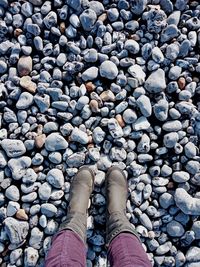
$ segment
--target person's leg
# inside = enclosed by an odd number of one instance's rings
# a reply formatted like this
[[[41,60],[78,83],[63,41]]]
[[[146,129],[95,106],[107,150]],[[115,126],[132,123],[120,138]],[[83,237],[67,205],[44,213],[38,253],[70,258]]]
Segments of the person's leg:
[[[59,228],[59,232],[53,237],[52,247],[49,252],[47,258],[45,265],[47,267],[72,267],[76,266],[79,267],[86,266],[86,253],[85,249],[86,239],[87,217],[87,213],[89,198],[93,188],[94,179],[94,175],[92,171],[87,167],[82,167],[73,179],[70,190],[70,195],[67,216],[61,224]]]
[[[61,230],[53,239],[52,246],[47,256],[45,263],[45,267],[75,267],[73,266],[80,267],[85,267],[86,265],[86,248],[84,243],[77,234],[72,231],[68,230]]]
[[[141,243],[135,235],[128,233],[121,233],[115,237],[111,242],[108,249],[108,259],[110,263],[111,267],[150,267],[152,266],[148,258],[146,253],[143,248]]]
[[[128,189],[127,186],[127,181],[126,177],[123,172],[119,167],[115,166],[110,168],[107,174],[106,179],[106,187],[107,209],[107,213],[106,220],[107,218],[106,229],[106,243],[109,248],[108,257],[113,267],[150,267],[151,264],[143,248],[137,233],[132,225],[126,216],[126,205]]]

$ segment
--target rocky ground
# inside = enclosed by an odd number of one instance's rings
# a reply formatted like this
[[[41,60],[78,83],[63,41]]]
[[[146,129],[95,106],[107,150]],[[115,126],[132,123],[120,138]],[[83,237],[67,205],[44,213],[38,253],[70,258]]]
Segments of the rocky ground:
[[[56,0],[48,1],[36,0],[22,1],[0,0],[0,181],[0,263],[2,267],[29,266],[44,266],[44,259],[50,246],[52,237],[61,221],[65,219],[71,181],[81,165],[89,164],[96,174],[94,192],[91,198],[88,221],[88,243],[87,266],[106,266],[105,231],[105,192],[104,187],[105,173],[110,166],[117,164],[122,168],[127,176],[129,188],[129,195],[127,203],[127,215],[141,237],[145,249],[154,266],[173,266],[200,267],[200,157],[199,153],[200,123],[200,54],[200,6],[198,1],[186,0],[108,0],[99,1],[77,0]]]

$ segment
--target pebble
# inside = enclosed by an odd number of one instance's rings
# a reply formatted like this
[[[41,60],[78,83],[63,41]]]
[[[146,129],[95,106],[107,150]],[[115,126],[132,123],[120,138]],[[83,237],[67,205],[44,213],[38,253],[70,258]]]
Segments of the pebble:
[[[138,65],[137,64],[130,66],[128,69],[128,71],[131,75],[132,76],[138,81],[138,85],[143,85],[145,81],[146,75],[142,68]]]
[[[153,106],[153,110],[156,117],[159,121],[166,121],[168,117],[169,105],[167,101],[163,99],[161,100],[160,100]]]
[[[184,233],[185,231],[182,225],[183,224],[181,224],[178,222],[174,220],[173,220],[167,224],[167,232],[170,236],[175,237],[181,237]]]
[[[55,216],[57,212],[57,208],[52,204],[48,203],[45,203],[41,205],[41,212],[42,214],[48,216],[46,217],[50,218]]]
[[[57,15],[54,11],[50,11],[47,15],[47,16],[44,17],[43,22],[45,25],[47,29],[51,29],[54,25],[55,27],[57,23]]]
[[[190,262],[199,262],[200,260],[199,254],[200,250],[200,248],[198,247],[193,246],[189,248],[186,254],[186,256],[185,256],[187,261]]]
[[[36,84],[33,82],[32,81],[30,76],[23,76],[20,80],[20,86],[25,89],[29,92],[33,94],[36,92],[36,88],[37,88]]]
[[[33,59],[29,56],[23,56],[21,57],[20,57],[17,64],[17,68],[18,72],[21,77],[23,76],[27,76],[32,70],[33,65],[32,60]]]
[[[29,245],[34,248],[38,250],[39,249],[42,247],[43,236],[43,232],[41,231],[36,227],[34,227],[31,231],[31,236],[29,241]]]
[[[26,28],[27,32],[28,32],[34,35],[35,36],[39,36],[41,32],[41,31],[40,27],[36,24],[33,24],[29,23],[31,24],[27,24]]]
[[[137,115],[136,112],[131,109],[127,109],[123,112],[123,116],[122,116],[125,123],[130,124],[134,123],[137,119]]]
[[[46,182],[44,183],[40,186],[38,190],[39,198],[42,200],[46,201],[50,198],[52,190],[52,188],[50,184]]]
[[[100,98],[103,99],[101,100],[106,102],[109,101],[114,102],[116,98],[112,91],[110,90],[105,90],[107,91],[103,91],[100,95]]]
[[[85,161],[85,154],[81,152],[76,152],[78,153],[75,153],[69,156],[67,160],[67,165],[72,168],[73,167],[77,168],[83,165]]]
[[[70,136],[71,140],[75,142],[77,142],[83,144],[87,144],[89,142],[89,138],[87,134],[81,130],[76,127],[75,127],[72,132]]]
[[[5,62],[2,60],[0,60],[0,74],[4,74],[7,70],[7,66],[6,62]]]
[[[149,32],[154,33],[159,33],[165,28],[166,24],[166,19],[167,17],[164,11],[162,10],[157,9],[152,9],[148,12],[143,13],[143,16],[146,21],[147,19],[147,28]]]
[[[1,146],[5,151],[7,156],[11,158],[15,158],[23,155],[26,151],[26,149],[22,141],[20,140],[5,139],[1,141]]]
[[[141,0],[141,1],[133,3],[132,2],[131,8],[131,12],[132,10],[133,14],[139,15],[142,14],[142,13],[145,9],[147,4],[147,0]]]
[[[17,248],[19,249],[14,249],[16,250],[11,251],[10,256],[10,263],[14,265],[20,257],[21,256],[23,251],[22,250],[21,248]]]
[[[113,118],[111,118],[110,120],[109,118],[108,124],[108,128],[110,133],[113,138],[119,138],[123,136],[123,131],[119,124],[117,120]]]
[[[23,92],[20,96],[16,104],[17,109],[21,109],[24,110],[28,108],[32,105],[33,101],[33,95],[28,92]]]
[[[153,228],[152,223],[148,216],[144,213],[140,215],[139,219],[143,226],[147,228],[148,230],[152,230]]]
[[[54,151],[66,149],[68,146],[68,142],[58,133],[52,133],[48,135],[45,141],[45,147],[47,151]]]
[[[24,260],[25,264],[24,267],[36,266],[37,262],[39,258],[39,255],[38,250],[35,249],[31,247],[27,247],[25,250],[24,255]]]
[[[139,43],[134,40],[130,40],[132,39],[128,40],[127,40],[124,45],[124,48],[128,50],[131,54],[137,54],[139,52],[140,48]]]
[[[165,74],[163,70],[162,69],[158,69],[150,74],[150,75],[147,79],[144,86],[145,86],[145,89],[150,93],[159,93],[163,91],[166,87]]]
[[[5,229],[6,233],[8,236],[12,246],[17,245],[15,246],[19,246],[22,245],[25,240],[26,236],[27,237],[29,229],[29,225],[28,222],[22,222],[15,219],[11,217],[7,217],[4,221]]]
[[[170,148],[176,147],[175,146],[177,143],[179,139],[179,137],[177,133],[175,132],[171,132],[169,133],[164,135],[163,142],[165,146],[165,147]]]
[[[200,238],[200,221],[195,221],[195,223],[194,221],[191,229],[195,234],[195,239],[199,240]]]
[[[61,170],[57,169],[51,169],[47,174],[46,180],[47,180],[49,184],[56,188],[62,188],[64,185],[64,179],[63,172]]]
[[[180,121],[176,120],[172,120],[174,121],[169,121],[164,123],[162,127],[164,131],[170,132],[173,131],[175,132],[180,130],[182,129],[182,125]]]
[[[184,152],[187,157],[192,159],[193,158],[196,156],[196,146],[193,144],[195,143],[189,142],[184,146]]]
[[[181,76],[182,68],[178,66],[176,66],[172,67],[169,71],[168,76],[171,80],[176,80]]]
[[[10,200],[15,201],[19,201],[20,197],[20,193],[18,189],[15,185],[12,185],[8,187],[5,192],[5,196]]]
[[[152,108],[150,100],[147,96],[143,95],[141,95],[137,100],[137,104],[139,108],[141,113],[142,113],[142,115],[146,117],[150,117],[152,113]]]
[[[137,122],[134,122],[132,126],[135,131],[146,130],[150,127],[150,124],[146,118],[146,117],[143,116],[139,118],[135,121]]]
[[[160,245],[156,250],[156,254],[159,255],[163,255],[169,252],[172,246],[172,244],[169,240],[168,242],[164,242],[166,243]]]
[[[162,194],[159,198],[159,202],[162,208],[166,209],[173,205],[174,203],[173,195],[172,195],[169,193],[166,192]]]
[[[31,166],[31,160],[30,158],[26,156],[21,156],[23,157],[13,158],[8,161],[8,166],[11,172],[13,179],[18,180],[22,178],[24,174],[26,169]]]
[[[199,209],[198,210],[200,204],[200,200],[198,198],[194,198],[187,193],[185,189],[181,188],[177,188],[175,192],[174,199],[175,197],[175,202],[178,208],[184,213],[190,215],[198,215],[200,214]]]
[[[99,144],[104,140],[106,134],[105,133],[100,127],[96,127],[93,131],[93,136],[92,134],[94,143]]]
[[[110,80],[112,80],[116,78],[118,74],[118,70],[116,65],[111,61],[110,60],[106,60],[102,63],[101,63],[99,71],[101,76],[101,77],[106,78]]]
[[[176,25],[169,25],[162,31],[161,38],[162,39],[160,39],[162,43],[163,43],[167,42],[176,37],[180,34],[179,33],[178,29]]]
[[[82,74],[82,79],[85,81],[91,81],[97,78],[98,74],[98,68],[96,67],[90,67],[89,69],[85,70]]]
[[[79,18],[84,31],[89,31],[87,32],[91,31],[94,26],[95,23],[97,18],[97,15],[93,9],[89,8],[85,10],[84,10],[81,14]]]
[[[10,217],[11,217],[16,214],[16,213],[20,208],[20,206],[18,202],[9,201],[7,208],[7,216]]]
[[[172,179],[176,182],[179,183],[183,183],[188,181],[190,178],[190,177],[189,173],[188,173],[184,171],[176,171],[178,172],[174,172],[172,175]]]
[[[152,50],[152,58],[155,62],[159,64],[163,62],[164,60],[164,56],[162,52],[158,47],[154,47]]]
[[[19,209],[16,213],[16,218],[20,220],[26,220],[24,221],[28,220],[28,216],[25,211],[24,209]]]

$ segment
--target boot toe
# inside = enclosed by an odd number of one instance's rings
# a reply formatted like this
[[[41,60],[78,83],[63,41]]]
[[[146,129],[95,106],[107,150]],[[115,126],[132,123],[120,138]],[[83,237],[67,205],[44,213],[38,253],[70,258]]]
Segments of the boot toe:
[[[122,170],[118,167],[116,166],[112,166],[108,171],[106,177],[108,183],[114,181],[112,182],[117,182],[119,184],[126,184],[127,182],[126,177]]]
[[[93,188],[94,180],[94,173],[89,167],[85,166],[81,167],[76,175],[76,179],[80,180],[78,181],[82,180],[89,186],[92,188]]]

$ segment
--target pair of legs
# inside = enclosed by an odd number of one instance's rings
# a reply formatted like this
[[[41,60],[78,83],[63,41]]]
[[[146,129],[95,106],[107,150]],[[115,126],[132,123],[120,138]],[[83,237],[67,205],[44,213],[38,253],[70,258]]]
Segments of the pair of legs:
[[[126,217],[127,184],[126,178],[123,172],[117,167],[113,167],[109,169],[106,178],[107,217],[106,230],[106,241],[108,248],[108,259],[112,267],[148,267],[152,266],[133,227]],[[53,237],[52,246],[47,256],[45,264],[46,267],[86,267],[86,239],[87,217],[87,210],[89,198],[93,188],[94,178],[93,172],[87,167],[84,167],[79,170],[72,183],[70,191],[70,200],[66,220],[61,225],[58,233]]]

